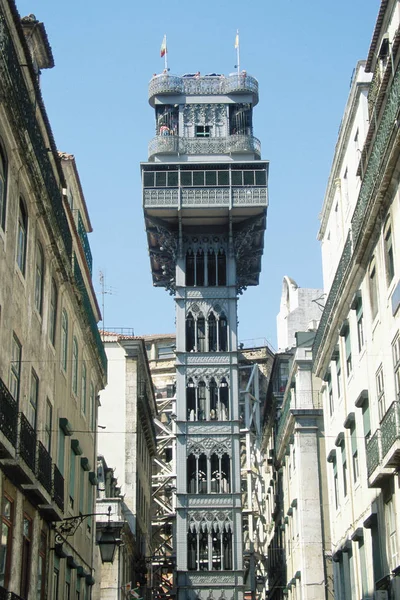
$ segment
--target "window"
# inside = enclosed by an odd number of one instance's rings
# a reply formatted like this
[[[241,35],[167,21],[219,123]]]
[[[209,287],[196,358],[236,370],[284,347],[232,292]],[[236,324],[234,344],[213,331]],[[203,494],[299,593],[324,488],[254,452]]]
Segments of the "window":
[[[65,435],[64,431],[60,426],[59,430],[58,449],[58,458],[57,465],[59,470],[62,475],[64,475],[65,450]]]
[[[174,344],[168,344],[164,345],[159,345],[157,348],[158,353],[158,357],[159,359],[168,358],[174,358],[175,354],[174,350],[175,348]]]
[[[87,372],[86,363],[84,362],[82,363],[81,376],[81,408],[84,415],[86,415],[87,409]]]
[[[188,569],[200,571],[219,570],[232,570],[232,524],[227,518],[224,522],[216,519],[210,522],[205,519],[198,521],[191,518],[189,523],[187,543],[188,553]]]
[[[336,372],[337,388],[338,398],[342,397],[341,396],[341,372],[340,359],[339,356],[336,360]]]
[[[333,396],[332,381],[331,374],[329,373],[327,381],[328,397],[330,415],[332,416],[332,415],[334,411],[334,403]]]
[[[91,424],[91,429],[93,433],[95,429],[96,415],[96,402],[94,386],[93,382],[90,382],[90,395],[89,400],[90,404]]]
[[[55,559],[55,563],[53,574],[53,600],[59,600],[59,560],[57,556]]]
[[[395,383],[395,387],[396,397],[397,401],[400,401],[400,333],[398,333],[392,345],[392,351],[394,371]]]
[[[378,404],[378,408],[379,420],[381,421],[385,414],[386,410],[385,401],[384,380],[383,368],[381,364],[376,374],[376,384]]]
[[[44,444],[47,451],[51,454],[52,429],[52,414],[53,410],[52,405],[49,399],[47,397],[46,404],[45,425],[44,440]]]
[[[70,462],[69,483],[69,504],[71,509],[74,509],[75,490],[76,466],[76,462],[77,456],[73,448],[71,448]]]
[[[346,373],[348,378],[351,374],[352,370],[352,361],[351,344],[351,340],[349,323],[347,322],[346,322],[344,334],[345,347],[346,363]]]
[[[385,505],[385,510],[386,524],[388,540],[388,557],[391,570],[398,566],[398,547],[397,542],[396,519],[394,507],[393,496],[389,500]]]
[[[195,137],[210,137],[210,126],[206,125],[206,126],[197,125],[196,127],[195,125]]]
[[[225,378],[222,379],[218,388],[214,379],[212,379],[207,387],[203,380],[195,383],[191,377],[187,384],[186,394],[187,404],[187,421],[212,420],[226,421],[229,417],[229,388]]]
[[[37,416],[38,405],[39,387],[39,379],[35,371],[32,368],[31,374],[31,378],[30,393],[27,418],[32,428],[36,430]]]
[[[14,333],[12,344],[12,349],[10,377],[10,391],[15,400],[18,401],[19,399],[20,383],[21,369],[22,347],[18,339]]]
[[[21,562],[21,574],[20,595],[24,598],[28,598],[30,579],[31,553],[32,533],[32,519],[28,515],[24,514],[23,521],[22,555]]]
[[[378,296],[377,277],[376,270],[375,261],[376,260],[372,259],[369,269],[369,294],[370,300],[371,316],[374,320],[378,312]]]
[[[46,578],[46,555],[47,543],[46,534],[43,530],[40,535],[39,550],[38,566],[37,581],[37,592],[36,596],[37,600],[42,600],[45,598]]]
[[[36,309],[40,315],[42,314],[43,300],[44,271],[44,257],[43,250],[41,244],[37,241],[36,248],[36,254],[35,277],[35,296],[34,300]]]
[[[353,472],[353,476],[354,482],[357,482],[359,475],[358,449],[357,447],[356,425],[354,421],[350,429],[351,440],[352,456]]]
[[[11,564],[12,541],[13,533],[13,528],[14,508],[13,501],[6,495],[4,495],[2,500],[1,523],[0,554],[0,586],[7,588],[9,583]]]
[[[62,312],[61,325],[61,365],[64,371],[68,370],[67,369],[68,351],[68,316],[64,308]]]
[[[25,204],[22,198],[20,198],[19,205],[18,223],[17,230],[17,248],[16,261],[19,268],[22,274],[25,274],[26,260],[27,239],[28,223],[28,218],[26,209]]]
[[[362,406],[363,426],[364,431],[364,435],[366,439],[369,439],[371,432],[370,415],[369,402],[368,398],[366,398]]]
[[[5,232],[6,211],[7,203],[7,164],[6,156],[4,152],[1,143],[0,145],[0,228]]]
[[[57,311],[57,304],[58,296],[57,287],[53,278],[51,281],[50,297],[49,312],[49,338],[53,346],[55,346],[56,327]]]
[[[363,309],[362,298],[361,293],[357,299],[356,310],[357,328],[358,350],[360,353],[364,345],[364,336],[363,313]]]
[[[394,266],[393,241],[392,237],[391,224],[390,220],[388,218],[384,231],[384,257],[386,276],[386,281],[388,286],[393,279],[395,273]]]
[[[84,514],[85,510],[85,471],[81,464],[80,473],[80,486],[79,493],[80,491],[79,500],[79,510],[80,514]]]
[[[344,440],[341,446],[342,466],[343,486],[343,496],[346,497],[347,495],[347,462],[345,445]]]
[[[72,359],[72,390],[75,395],[79,394],[78,393],[78,362],[79,356],[78,343],[76,337],[73,338]]]

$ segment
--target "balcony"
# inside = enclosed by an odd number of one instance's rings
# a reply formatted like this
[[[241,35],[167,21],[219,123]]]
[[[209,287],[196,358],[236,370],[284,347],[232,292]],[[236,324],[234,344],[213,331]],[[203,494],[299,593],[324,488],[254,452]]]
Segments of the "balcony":
[[[39,481],[43,486],[50,495],[52,492],[52,461],[50,455],[42,443],[38,441],[37,452],[37,477]]]
[[[151,106],[155,106],[155,96],[160,95],[200,95],[198,96],[211,95],[248,94],[252,94],[252,102],[254,106],[258,103],[259,94],[258,89],[258,81],[253,77],[243,71],[239,74],[235,73],[226,77],[222,75],[212,76],[198,76],[182,77],[163,73],[152,78],[149,84],[149,102]]]
[[[382,436],[381,429],[377,429],[373,435],[366,442],[366,455],[367,463],[368,485],[371,488],[377,488],[381,487],[384,480],[393,473],[390,469],[385,469],[382,461],[383,457],[382,442]]]
[[[24,413],[20,413],[20,427],[19,438],[18,453],[33,473],[35,472],[36,456],[36,433],[34,429],[30,424]]]
[[[2,380],[0,378],[0,431],[6,439],[1,439],[4,437],[0,435],[0,458],[12,456],[17,443],[18,413],[17,403]]]
[[[92,264],[93,260],[87,233],[82,219],[80,210],[76,209],[77,210],[73,210],[75,223],[79,237],[83,250],[86,260],[90,275],[92,275]]]
[[[394,400],[388,409],[381,422],[381,429],[383,464],[384,468],[391,467],[398,467],[400,464],[400,402]]]
[[[54,465],[53,484],[53,498],[56,504],[62,512],[64,509],[64,478],[59,470],[56,465]]]
[[[149,161],[153,160],[155,155],[159,154],[172,155],[218,155],[247,154],[256,155],[257,159],[261,157],[261,143],[256,137],[249,135],[232,135],[225,137],[186,138],[172,135],[168,136],[158,135],[150,141],[148,149],[148,155]]]

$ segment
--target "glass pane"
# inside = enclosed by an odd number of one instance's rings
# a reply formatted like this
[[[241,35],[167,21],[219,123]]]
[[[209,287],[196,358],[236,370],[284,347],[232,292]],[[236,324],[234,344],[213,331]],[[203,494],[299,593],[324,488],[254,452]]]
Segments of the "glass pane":
[[[218,174],[218,185],[229,185],[229,175],[228,171],[219,171]]]
[[[170,187],[174,186],[174,187],[178,186],[178,172],[176,171],[172,171],[174,172],[168,172],[168,186]]]
[[[216,185],[217,179],[217,175],[216,171],[206,171],[206,185]]]
[[[193,185],[196,186],[204,186],[204,172],[195,172],[197,171],[193,172]]]
[[[156,175],[156,187],[165,187],[166,185],[166,172],[157,172]]]
[[[190,171],[182,171],[181,174],[181,185],[184,186],[192,186],[192,172]]]
[[[145,187],[153,187],[154,185],[154,173],[152,172],[144,172],[143,181],[144,188]]]
[[[243,172],[244,176],[244,185],[254,185],[254,171],[245,171]]]
[[[255,174],[255,179],[256,185],[261,185],[259,186],[266,185],[266,171],[256,171]]]
[[[242,171],[232,171],[231,178],[232,176],[232,185],[242,185]]]

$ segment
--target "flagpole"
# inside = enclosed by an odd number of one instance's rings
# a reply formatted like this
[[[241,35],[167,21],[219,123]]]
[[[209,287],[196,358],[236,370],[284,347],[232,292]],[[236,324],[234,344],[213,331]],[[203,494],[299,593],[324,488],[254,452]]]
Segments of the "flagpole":
[[[164,57],[164,67],[166,72],[168,72],[168,62],[167,58],[168,54],[167,37],[165,33],[165,37],[166,47]]]
[[[239,31],[237,28],[237,48],[236,46],[237,54],[237,67],[238,77],[240,74],[240,46],[239,35]]]

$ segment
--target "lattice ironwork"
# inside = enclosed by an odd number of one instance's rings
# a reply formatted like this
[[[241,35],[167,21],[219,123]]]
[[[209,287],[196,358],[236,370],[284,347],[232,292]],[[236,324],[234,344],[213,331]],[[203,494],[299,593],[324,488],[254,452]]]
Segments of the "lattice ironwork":
[[[208,188],[186,188],[182,189],[182,206],[213,205],[219,206],[223,205],[228,206],[230,197],[229,189],[223,188]]]
[[[64,509],[64,479],[61,473],[56,465],[54,463],[53,470],[53,498],[58,507],[63,511]]]
[[[232,188],[233,202],[233,206],[248,205],[267,206],[268,202],[267,195],[267,187],[260,187],[246,186],[248,187]]]
[[[0,430],[13,445],[15,448],[17,443],[18,415],[18,408],[17,403],[2,380],[0,378]]]
[[[39,440],[37,447],[37,477],[39,481],[47,491],[51,494],[52,488],[52,460],[50,455],[42,443]]]
[[[32,471],[35,473],[36,461],[36,432],[23,413],[19,413],[20,423],[19,440],[18,451],[20,456]]]
[[[400,402],[394,401],[390,406],[381,422],[382,453],[384,457],[390,450],[396,440],[400,438]]]
[[[89,297],[83,277],[77,260],[75,258],[74,263],[74,278],[81,295],[83,306],[85,310],[85,316],[93,337],[103,369],[107,372],[107,358],[98,328],[97,323]]]
[[[87,233],[81,215],[80,211],[77,209],[73,211],[77,228],[78,233],[84,252],[89,271],[92,276],[92,264],[93,260]]]
[[[257,104],[258,100],[258,81],[243,70],[241,74],[233,74],[226,77],[222,75],[218,76],[204,76],[182,77],[171,75],[164,73],[153,77],[149,84],[149,99],[158,94],[177,94],[198,95],[215,95],[237,93],[237,92],[250,93],[253,95],[253,105]]]
[[[169,136],[158,135],[149,142],[148,153],[149,159],[156,154],[170,154],[209,155],[239,153],[253,153],[261,157],[261,144],[257,137],[246,135],[240,135],[238,134],[225,137],[191,138],[187,137]]]
[[[379,428],[375,432],[366,443],[366,449],[367,469],[368,477],[372,476],[371,475],[379,465],[382,459],[382,455],[381,432]]]
[[[144,189],[144,207],[146,208],[155,206],[176,207],[178,206],[178,189]]]
[[[36,117],[37,102],[32,99],[25,82],[22,72],[21,66],[10,35],[3,12],[0,9],[0,68],[3,89],[8,96],[3,95],[10,110],[14,113],[17,129],[21,132],[22,142],[26,147],[27,137],[32,145],[34,155],[40,170],[56,221],[66,248],[67,255],[71,258],[72,250],[72,238],[64,208],[61,188],[54,174],[48,151],[48,143],[44,138],[41,128]],[[34,83],[36,95],[40,97],[41,93],[38,84]],[[26,163],[29,168],[30,159]]]

